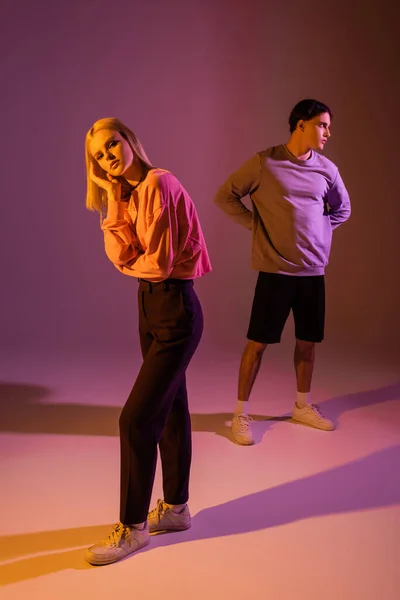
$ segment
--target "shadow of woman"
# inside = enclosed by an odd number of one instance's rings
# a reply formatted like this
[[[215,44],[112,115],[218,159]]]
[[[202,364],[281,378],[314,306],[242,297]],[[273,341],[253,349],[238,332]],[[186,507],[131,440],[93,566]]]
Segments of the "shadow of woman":
[[[272,488],[251,494],[199,511],[193,519],[192,527],[189,531],[167,535],[153,536],[152,544],[141,552],[149,552],[153,546],[158,548],[176,544],[253,532],[264,529],[274,528],[301,520],[379,508],[397,506],[400,502],[400,480],[395,475],[400,471],[400,445],[396,445],[343,465],[297,480],[282,484]],[[66,569],[83,569],[90,568],[84,561],[84,553],[76,547],[89,545],[109,534],[110,524],[92,527],[12,536],[0,538],[1,557],[4,562],[0,567],[0,581],[5,585]],[[399,523],[394,519],[394,525],[399,531]]]
[[[0,384],[0,431],[35,434],[46,433],[69,435],[118,436],[118,422],[122,407],[88,405],[69,403],[48,404],[44,402],[53,391],[41,385],[4,383]],[[337,423],[341,414],[347,411],[400,399],[400,382],[392,385],[329,399],[322,404],[324,412]],[[209,432],[233,441],[229,424],[232,418],[232,413],[191,413],[193,432]],[[291,422],[290,414],[276,416],[252,415],[255,422],[256,441],[260,441],[267,429],[277,422]]]

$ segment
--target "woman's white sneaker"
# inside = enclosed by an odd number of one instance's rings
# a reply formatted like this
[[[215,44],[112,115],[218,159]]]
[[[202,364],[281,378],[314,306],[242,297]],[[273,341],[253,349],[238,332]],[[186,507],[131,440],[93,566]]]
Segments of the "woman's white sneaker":
[[[146,546],[150,540],[148,526],[146,522],[141,530],[132,526],[128,526],[118,523],[106,539],[99,542],[88,549],[85,557],[88,562],[93,565],[105,565],[113,563]]]
[[[148,525],[150,533],[174,531],[181,531],[189,529],[191,526],[191,517],[188,505],[186,503],[180,512],[176,512],[169,507],[163,500],[158,499],[156,508],[148,513]]]

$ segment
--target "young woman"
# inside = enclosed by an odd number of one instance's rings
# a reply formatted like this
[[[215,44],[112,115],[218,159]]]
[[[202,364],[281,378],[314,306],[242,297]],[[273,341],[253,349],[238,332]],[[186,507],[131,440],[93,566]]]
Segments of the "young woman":
[[[201,338],[203,326],[201,306],[193,288],[193,280],[212,270],[204,239],[194,204],[185,189],[170,172],[152,166],[135,134],[116,118],[98,120],[86,135],[86,161],[88,186],[86,207],[101,213],[106,255],[120,272],[138,279],[139,331],[143,362],[132,390],[119,419],[121,457],[120,521],[107,538],[87,549],[86,560],[92,564],[102,565],[114,562],[148,544],[150,532],[188,529],[192,522],[187,504],[191,454],[191,431],[186,387],[185,372]],[[158,447],[162,464],[164,500],[159,500],[155,509],[148,514],[154,480]],[[122,305],[118,300],[116,309]]]

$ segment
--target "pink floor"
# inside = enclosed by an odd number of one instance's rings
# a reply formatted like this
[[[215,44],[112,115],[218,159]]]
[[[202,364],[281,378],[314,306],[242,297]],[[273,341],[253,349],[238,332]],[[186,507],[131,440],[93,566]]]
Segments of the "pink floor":
[[[189,380],[194,446],[190,506],[193,518],[191,531],[153,537],[150,546],[118,564],[94,568],[84,562],[84,548],[106,535],[118,516],[119,448],[117,433],[118,413],[136,372],[137,363],[116,364],[91,357],[34,357],[3,360],[0,389],[0,442],[1,464],[0,563],[1,600],[32,598],[49,599],[117,598],[177,600],[266,598],[273,600],[397,600],[400,596],[400,375],[397,363],[389,358],[378,360],[348,351],[346,355],[322,345],[314,379],[313,398],[337,424],[337,431],[326,433],[290,423],[294,384],[289,346],[269,349],[257,382],[251,406],[257,440],[253,447],[241,447],[232,443],[227,425],[236,397],[236,374],[240,351],[230,355],[201,349],[190,369]],[[161,496],[160,475],[158,471],[152,501]]]

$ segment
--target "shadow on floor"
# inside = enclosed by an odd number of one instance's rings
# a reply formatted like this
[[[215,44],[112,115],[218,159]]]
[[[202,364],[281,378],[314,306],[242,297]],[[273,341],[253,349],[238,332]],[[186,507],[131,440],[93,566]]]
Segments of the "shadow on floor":
[[[394,475],[400,472],[400,444],[317,474],[238,498],[225,503],[202,510],[194,516],[192,528],[185,532],[153,536],[151,545],[140,552],[150,552],[155,549],[176,544],[254,532],[259,530],[273,528],[307,519],[394,506],[400,503],[400,479]],[[85,563],[83,548],[106,536],[110,531],[110,525],[0,537],[0,583],[10,584],[67,569],[83,569],[94,568]],[[132,556],[125,559],[134,561],[136,557]]]
[[[48,434],[110,436],[118,436],[118,423],[121,407],[74,404],[75,403],[51,404],[44,402],[53,394],[51,389],[37,385],[0,382],[0,431],[34,434]],[[324,402],[321,406],[324,413],[338,423],[340,415],[348,411],[400,399],[400,381],[398,383],[380,388],[332,398]],[[232,417],[232,413],[214,413],[208,414],[192,413],[192,431],[197,432],[210,432],[231,440],[229,424]],[[263,415],[252,415],[255,421],[263,421],[259,434],[262,435],[274,422],[291,421],[290,415],[269,416]]]

